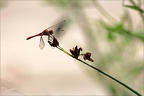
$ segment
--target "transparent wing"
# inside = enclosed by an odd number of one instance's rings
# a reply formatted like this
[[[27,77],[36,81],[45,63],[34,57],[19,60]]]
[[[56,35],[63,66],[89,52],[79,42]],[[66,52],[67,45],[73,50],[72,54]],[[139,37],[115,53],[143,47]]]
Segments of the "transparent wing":
[[[60,38],[66,34],[66,31],[62,29],[61,31],[54,31],[54,35],[56,38]]]
[[[43,39],[41,35],[40,40],[39,46],[41,50],[44,48],[45,44]]]
[[[57,39],[58,38],[65,35],[67,33],[65,31],[67,23],[65,22],[64,22],[60,24],[54,29],[54,35]]]
[[[67,22],[65,20],[61,22],[56,24],[56,25],[51,26],[53,27],[48,28],[48,30],[53,30],[55,38],[56,37],[57,38],[61,37],[66,34],[65,30],[67,26]]]

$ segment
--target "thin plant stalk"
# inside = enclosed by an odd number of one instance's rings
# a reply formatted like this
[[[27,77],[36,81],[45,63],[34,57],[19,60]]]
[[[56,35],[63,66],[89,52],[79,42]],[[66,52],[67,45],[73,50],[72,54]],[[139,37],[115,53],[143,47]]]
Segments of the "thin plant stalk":
[[[119,80],[115,78],[107,73],[91,65],[85,62],[80,59],[76,58],[68,52],[61,47],[59,46],[57,46],[57,48],[71,57],[79,61],[93,69],[108,77],[121,85],[128,89],[132,92],[136,94],[138,96],[142,96],[142,95],[132,88],[125,84]]]

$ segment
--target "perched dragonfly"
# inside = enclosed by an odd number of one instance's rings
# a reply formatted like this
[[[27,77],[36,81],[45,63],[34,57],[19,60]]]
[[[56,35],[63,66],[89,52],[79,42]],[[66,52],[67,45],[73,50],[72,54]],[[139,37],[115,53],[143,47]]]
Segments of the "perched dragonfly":
[[[59,42],[58,41],[53,34],[56,32],[61,31],[64,35],[65,31],[61,29],[63,28],[62,27],[65,21],[66,20],[62,21],[54,25],[49,27],[43,31],[38,34],[28,37],[26,40],[28,40],[34,37],[40,36],[40,41],[39,45],[40,49],[43,49],[45,45],[44,40],[42,39],[46,39],[49,44],[53,47],[58,47],[59,46]],[[52,30],[52,26],[53,28],[54,26],[58,26],[58,27]],[[43,37],[46,36],[46,38]]]

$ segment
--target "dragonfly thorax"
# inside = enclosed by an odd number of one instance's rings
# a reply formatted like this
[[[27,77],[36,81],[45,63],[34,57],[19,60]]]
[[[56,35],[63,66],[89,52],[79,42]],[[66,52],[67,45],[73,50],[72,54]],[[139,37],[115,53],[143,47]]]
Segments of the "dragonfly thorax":
[[[53,35],[52,34],[54,33],[53,30],[49,30],[49,32],[48,30],[49,34]]]
[[[52,35],[54,33],[53,30],[50,30],[46,29],[42,32],[44,36],[45,35]]]

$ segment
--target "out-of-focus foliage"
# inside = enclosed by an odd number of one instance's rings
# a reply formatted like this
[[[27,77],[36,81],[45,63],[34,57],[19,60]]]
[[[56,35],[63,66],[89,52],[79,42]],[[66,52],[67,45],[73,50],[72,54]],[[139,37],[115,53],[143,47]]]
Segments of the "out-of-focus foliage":
[[[0,3],[0,9],[6,6],[7,2],[6,0],[1,0]]]
[[[64,8],[70,5],[72,1],[73,3],[73,0],[72,0],[47,0],[47,2],[59,7]]]
[[[138,50],[143,50],[138,48],[144,46],[144,31],[143,27],[140,29],[134,29],[133,26],[132,14],[130,14],[129,9],[137,11],[142,19],[143,20],[139,23],[143,25],[144,25],[143,12],[144,11],[141,7],[137,6],[136,2],[133,0],[129,0],[129,2],[133,5],[122,5],[125,9],[122,16],[121,16],[120,20],[116,20],[115,17],[111,16],[109,12],[103,8],[99,2],[100,0],[47,0],[47,2],[52,4],[60,9],[64,10],[68,10],[64,12],[71,12],[71,15],[69,15],[69,18],[75,17],[75,22],[78,23],[83,32],[83,35],[85,39],[87,47],[92,52],[92,56],[94,57],[95,62],[93,65],[108,73],[122,81],[133,88],[138,90],[138,92],[142,93],[144,88],[143,83],[143,78],[142,78],[144,74],[143,69],[143,63],[144,63],[143,59],[137,59],[139,58],[137,55]],[[99,80],[100,83],[105,86],[105,87],[111,94],[115,96],[119,95],[124,96],[130,96],[134,95],[134,94],[126,89],[115,82],[98,73],[94,71],[92,71],[88,68],[85,68],[86,70],[93,79]],[[92,18],[87,17],[86,12],[85,14],[84,8],[88,8],[86,7],[92,7],[99,11],[99,13],[104,17],[110,22],[107,22],[103,19],[94,19],[92,23],[88,20]],[[100,44],[104,42],[106,44],[104,48],[100,48]],[[94,29],[90,26],[95,26],[95,29]],[[134,82],[136,86],[133,85]],[[110,1],[108,2],[112,2],[114,1]],[[88,6],[86,5],[88,2]],[[66,14],[68,13],[63,13]]]
[[[128,29],[125,28],[124,24],[120,23],[113,25],[112,26],[102,21],[100,22],[102,26],[106,29],[108,33],[108,38],[111,40],[113,40],[117,37],[114,35],[118,34],[122,36],[122,37],[126,37],[123,39],[128,38],[134,37],[139,39],[143,41],[144,41],[144,33],[143,35],[144,31],[137,31],[139,32]]]
[[[1,0],[0,3],[0,9],[4,4]]]
[[[138,11],[143,12],[144,12],[144,10],[136,6],[126,5],[124,5],[124,6]]]
[[[138,2],[138,4],[136,4],[134,0],[129,0],[129,1],[132,5],[125,5],[123,1],[123,5],[124,7],[130,8],[132,9],[135,10],[140,13],[140,15],[144,23],[144,10],[142,9],[143,7],[141,7],[141,5],[144,6],[143,4],[144,3],[143,0],[138,0],[137,2]],[[124,0],[123,0],[124,1]]]
[[[132,3],[132,5],[122,5],[125,7],[131,8],[132,9],[143,13],[144,11],[141,7],[132,0],[130,0],[130,3]],[[141,3],[144,3],[140,1],[142,0],[137,0]]]

